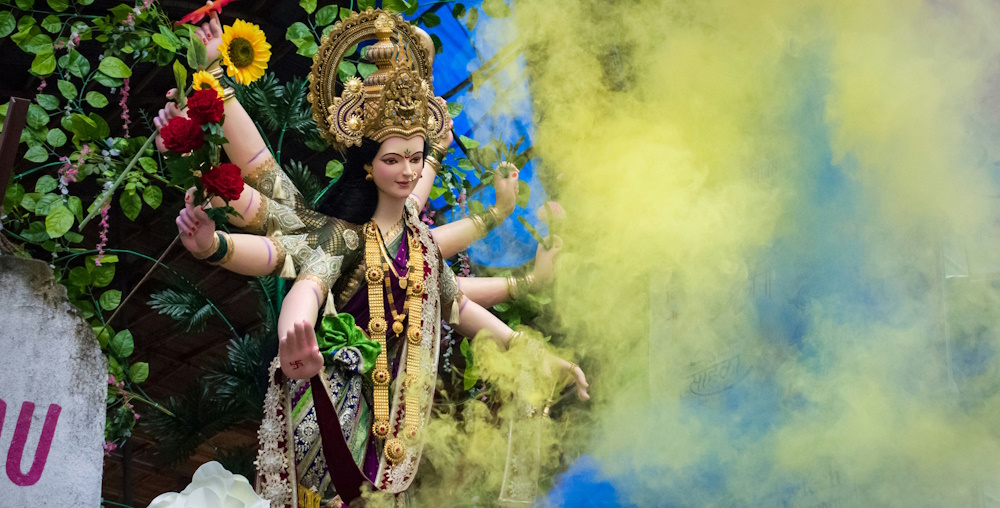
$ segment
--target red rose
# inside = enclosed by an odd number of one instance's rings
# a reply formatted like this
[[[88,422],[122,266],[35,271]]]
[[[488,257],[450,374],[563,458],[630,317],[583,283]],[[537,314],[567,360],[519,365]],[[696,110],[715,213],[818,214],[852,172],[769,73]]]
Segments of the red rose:
[[[202,129],[198,123],[184,117],[174,117],[164,126],[160,130],[159,134],[165,147],[172,151],[180,153],[186,153],[201,148],[204,143],[204,137]]]
[[[227,201],[235,200],[239,198],[242,192],[244,186],[244,182],[241,176],[241,170],[237,165],[230,163],[223,163],[220,166],[213,168],[201,176],[201,181],[204,185],[208,193],[213,194]]]
[[[195,91],[187,100],[187,111],[188,117],[199,124],[203,125],[209,123],[219,123],[223,117],[224,111],[223,101],[218,98],[217,92],[213,89],[200,89]]]

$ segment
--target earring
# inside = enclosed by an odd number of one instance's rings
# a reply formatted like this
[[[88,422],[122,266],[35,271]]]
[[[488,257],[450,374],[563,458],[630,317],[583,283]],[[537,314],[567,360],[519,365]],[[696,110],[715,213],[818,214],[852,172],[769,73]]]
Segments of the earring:
[[[373,180],[373,166],[368,164],[366,164],[363,166],[367,174],[365,178],[368,182]]]

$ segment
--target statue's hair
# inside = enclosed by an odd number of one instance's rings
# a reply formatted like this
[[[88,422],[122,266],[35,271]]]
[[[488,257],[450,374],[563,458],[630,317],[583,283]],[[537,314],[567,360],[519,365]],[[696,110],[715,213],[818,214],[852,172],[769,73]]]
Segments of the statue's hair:
[[[344,163],[344,171],[338,181],[330,188],[317,205],[316,210],[321,213],[355,224],[364,224],[373,217],[378,202],[378,190],[373,181],[366,180],[366,172],[364,165],[373,163],[382,144],[368,138],[363,138],[361,146],[349,148],[346,153],[347,159]],[[425,139],[424,154],[429,149]]]

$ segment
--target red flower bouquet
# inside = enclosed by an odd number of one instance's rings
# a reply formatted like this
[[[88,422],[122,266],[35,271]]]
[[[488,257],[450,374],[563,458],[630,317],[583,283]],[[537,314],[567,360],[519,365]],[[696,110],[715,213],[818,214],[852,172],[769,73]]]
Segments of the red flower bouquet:
[[[224,113],[224,106],[216,91],[212,89],[200,89],[194,91],[192,95],[187,98],[188,117],[195,122],[200,125],[212,123],[220,123]]]
[[[160,135],[166,148],[172,151],[180,153],[187,153],[201,148],[204,143],[204,134],[200,125],[196,122],[188,118],[180,117],[174,117],[164,126],[160,130]]]
[[[213,194],[227,201],[235,200],[239,198],[244,187],[244,181],[242,180],[240,168],[236,165],[231,163],[223,163],[202,174],[200,180],[208,193]]]

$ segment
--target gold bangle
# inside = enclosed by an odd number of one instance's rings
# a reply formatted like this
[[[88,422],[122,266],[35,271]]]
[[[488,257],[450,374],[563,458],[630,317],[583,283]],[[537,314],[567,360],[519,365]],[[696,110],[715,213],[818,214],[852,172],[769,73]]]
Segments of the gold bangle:
[[[224,75],[224,70],[221,65],[216,65],[206,70],[212,75],[212,76],[218,80],[222,79]]]
[[[441,167],[441,161],[433,155],[429,154],[425,156],[425,164],[431,167],[436,174],[438,173]]]
[[[488,234],[489,230],[483,218],[480,214],[473,214],[468,217],[472,222],[477,230],[478,238],[484,238]]]
[[[230,261],[233,257],[235,249],[234,248],[234,243],[230,235],[224,232],[218,231],[216,237],[221,236],[225,239],[226,245],[226,251],[222,258],[215,262],[210,262],[210,264],[217,265],[224,265]]]
[[[517,331],[512,331],[508,338],[506,343],[506,347],[508,351],[513,347],[515,340],[523,336],[523,332]]]
[[[232,88],[228,87],[223,90],[223,102],[225,102],[231,99],[235,96],[235,90]]]
[[[506,287],[508,299],[514,299],[514,294],[516,290],[516,286],[517,282],[515,277],[512,275],[508,275],[506,278]]]
[[[494,205],[487,208],[487,212],[492,216],[495,223],[494,227],[498,226],[504,222],[504,218],[501,214],[498,208]]]
[[[204,250],[197,252],[192,252],[191,255],[197,259],[203,260],[213,255],[219,248],[219,242],[218,235],[213,232],[213,239],[212,243],[209,247]]]

